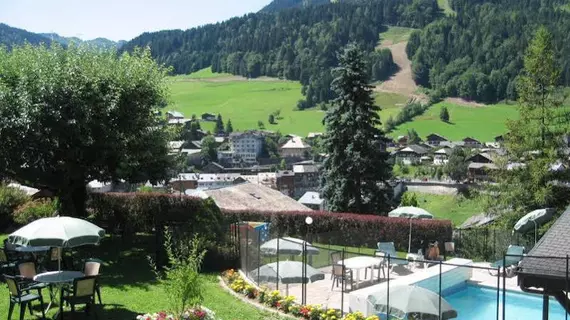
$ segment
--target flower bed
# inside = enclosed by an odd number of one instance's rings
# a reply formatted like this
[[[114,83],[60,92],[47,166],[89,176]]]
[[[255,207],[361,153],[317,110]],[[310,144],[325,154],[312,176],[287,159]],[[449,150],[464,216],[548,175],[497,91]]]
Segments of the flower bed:
[[[378,316],[373,316],[365,317],[361,312],[350,313],[343,316],[340,310],[329,308],[324,308],[319,305],[301,305],[295,302],[295,296],[282,296],[278,290],[270,291],[266,289],[259,289],[252,285],[241,276],[240,273],[234,270],[227,270],[222,274],[222,278],[229,287],[235,292],[240,294],[249,299],[256,300],[260,303],[269,307],[274,308],[286,314],[289,314],[302,319],[313,320],[379,320]]]
[[[215,313],[212,311],[204,307],[197,308],[191,309],[183,313],[181,317],[177,317],[164,311],[152,314],[148,314],[140,315],[135,318],[138,320],[216,320]]]

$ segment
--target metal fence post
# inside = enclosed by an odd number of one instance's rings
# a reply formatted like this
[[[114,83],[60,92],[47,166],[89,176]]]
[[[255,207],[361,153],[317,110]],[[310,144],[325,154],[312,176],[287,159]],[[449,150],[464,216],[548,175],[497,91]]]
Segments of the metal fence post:
[[[441,319],[441,304],[442,286],[442,262],[440,259],[439,264],[439,288],[438,307],[438,319]]]
[[[249,238],[249,228],[246,228],[246,249],[245,264],[246,264],[245,268],[245,272],[246,276],[249,276]]]
[[[506,303],[506,267],[505,269],[506,261],[506,253],[503,257],[503,291],[502,296],[503,300],[502,311],[503,316],[502,319],[505,320],[506,312],[506,307],[505,309]]]
[[[280,234],[280,230],[278,230],[277,233],[277,248],[276,257],[277,255],[276,264],[276,271],[277,275],[276,280],[276,290],[279,290],[279,278],[280,270],[279,272],[280,264],[280,239],[281,241]]]
[[[565,292],[566,290],[566,294],[568,294],[568,255],[566,255],[566,271],[565,278],[564,280],[566,281],[565,286],[566,284]],[[568,320],[568,298],[564,299],[564,301],[566,305],[566,308],[563,309],[567,309],[563,311],[565,312],[564,313],[565,319]]]
[[[391,257],[389,253],[388,255],[388,259],[387,278],[387,307],[386,311],[387,315],[387,319],[390,319],[390,269]]]
[[[259,285],[260,281],[260,273],[261,257],[260,253],[261,237],[261,232],[257,231],[258,236],[257,255],[257,280],[256,284]]]
[[[566,258],[566,264],[565,283],[565,290],[566,294],[568,294],[569,286],[568,282],[569,260],[569,256],[567,253]],[[565,320],[568,320],[568,299],[565,299]]]
[[[341,254],[342,262],[343,262],[342,267],[343,277],[341,277],[341,311],[344,310],[344,297],[345,279],[344,275],[345,271],[344,266],[345,254],[345,250],[343,246]],[[338,282],[337,283],[338,285]]]
[[[501,267],[497,267],[497,320],[499,320],[500,315],[499,314],[499,304],[501,303],[500,300],[499,293],[501,290]]]

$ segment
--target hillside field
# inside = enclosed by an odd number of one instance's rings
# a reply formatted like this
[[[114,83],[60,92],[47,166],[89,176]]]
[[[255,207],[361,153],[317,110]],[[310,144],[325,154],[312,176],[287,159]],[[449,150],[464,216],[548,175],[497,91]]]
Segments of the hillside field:
[[[485,142],[493,141],[494,137],[505,133],[507,119],[514,119],[519,115],[515,105],[498,104],[479,107],[461,106],[446,102],[442,102],[432,106],[424,114],[413,119],[413,121],[405,123],[397,127],[390,135],[394,137],[401,135],[406,135],[407,131],[413,128],[418,132],[419,136],[423,139],[430,133],[436,133],[456,142],[466,137],[472,137]],[[446,106],[450,115],[450,123],[442,122],[439,117],[440,111],[443,106]]]
[[[474,215],[484,213],[483,202],[480,198],[469,198],[459,195],[439,195],[414,192],[418,202],[418,206],[433,214],[436,219],[444,219],[451,220],[455,226],[459,226],[469,218]]]
[[[166,109],[180,111],[188,118],[193,114],[199,115],[206,112],[222,115],[224,122],[231,118],[234,130],[257,129],[259,119],[264,123],[266,130],[279,131],[285,134],[291,133],[305,136],[310,132],[322,132],[324,128],[322,121],[324,114],[323,110],[313,109],[300,111],[294,110],[298,100],[302,99],[301,86],[298,82],[268,78],[248,79],[227,74],[220,74],[212,73],[208,67],[190,75],[172,77],[170,86],[171,92],[171,103]],[[394,93],[376,93],[376,102],[385,109],[379,114],[384,121],[390,115],[394,116],[407,101],[407,97]],[[281,118],[274,126],[267,122],[269,114],[281,109]],[[212,130],[214,125],[212,122],[201,125],[206,130]]]

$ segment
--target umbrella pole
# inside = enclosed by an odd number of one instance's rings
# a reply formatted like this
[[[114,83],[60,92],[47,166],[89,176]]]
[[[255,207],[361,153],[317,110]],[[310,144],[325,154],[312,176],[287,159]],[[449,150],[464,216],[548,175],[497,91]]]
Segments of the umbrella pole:
[[[536,246],[537,238],[537,224],[535,220],[533,219],[534,220],[530,220],[534,223],[535,231],[535,239],[534,243]]]

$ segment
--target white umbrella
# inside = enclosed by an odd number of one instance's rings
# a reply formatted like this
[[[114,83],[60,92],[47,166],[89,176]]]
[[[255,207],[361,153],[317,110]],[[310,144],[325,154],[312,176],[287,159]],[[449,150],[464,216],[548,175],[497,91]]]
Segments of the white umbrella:
[[[277,262],[271,263],[262,266],[254,270],[250,274],[251,279],[259,279],[259,282],[263,281],[268,282],[276,282],[278,281],[286,285],[287,296],[288,294],[288,286],[289,284],[313,282],[319,280],[323,280],[325,277],[324,273],[307,264],[297,261],[281,261]],[[305,272],[303,272],[303,267],[306,267]]]
[[[281,238],[269,240],[260,246],[260,251],[265,255],[271,256],[279,254],[296,255],[301,255],[303,251],[303,247],[306,242],[306,247],[307,255],[318,255],[320,251],[309,243],[301,239],[286,237]]]
[[[416,286],[395,286],[389,288],[389,297],[388,290],[386,290],[369,295],[367,298],[368,303],[372,306],[375,312],[379,312],[395,316],[399,318],[403,318],[407,315],[414,314],[439,316],[443,320],[457,318],[457,313],[448,302],[432,291]],[[440,304],[441,306],[441,314],[440,311]]]
[[[520,219],[515,225],[513,229],[513,233],[515,232],[524,233],[534,228],[535,234],[535,244],[537,240],[537,230],[538,224],[544,223],[552,219],[553,214],[555,209],[550,208],[546,208],[542,209],[535,210],[527,214]]]
[[[410,219],[409,239],[409,243],[408,252],[409,253],[411,249],[411,241],[412,223],[412,219],[433,219],[433,215],[427,211],[421,208],[410,206],[405,206],[403,207],[399,207],[389,212],[388,216],[391,217],[407,218]]]
[[[59,217],[44,218],[34,221],[21,228],[9,235],[8,240],[10,243],[25,246],[44,246],[64,248],[71,248],[84,245],[98,244],[101,238],[105,237],[105,231],[101,228],[85,220],[69,217]]]

